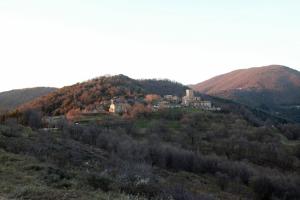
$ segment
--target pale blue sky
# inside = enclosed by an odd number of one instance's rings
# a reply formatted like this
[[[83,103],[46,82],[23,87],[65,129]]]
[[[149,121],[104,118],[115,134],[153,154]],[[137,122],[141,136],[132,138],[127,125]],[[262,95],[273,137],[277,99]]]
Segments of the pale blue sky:
[[[18,88],[38,86],[52,86],[59,87],[75,83],[106,74],[118,74],[122,73],[134,78],[167,78],[187,84],[200,82],[218,74],[228,72],[235,69],[274,64],[282,64],[300,70],[300,11],[300,1],[292,0],[166,0],[110,0],[104,1],[92,0],[0,0],[0,64],[1,68],[0,91]]]

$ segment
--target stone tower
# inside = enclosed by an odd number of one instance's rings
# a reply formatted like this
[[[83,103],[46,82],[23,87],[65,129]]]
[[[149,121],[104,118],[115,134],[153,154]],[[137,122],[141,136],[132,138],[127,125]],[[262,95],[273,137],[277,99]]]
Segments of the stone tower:
[[[187,89],[186,92],[186,97],[190,99],[193,99],[194,98],[194,94],[193,90],[189,89]]]

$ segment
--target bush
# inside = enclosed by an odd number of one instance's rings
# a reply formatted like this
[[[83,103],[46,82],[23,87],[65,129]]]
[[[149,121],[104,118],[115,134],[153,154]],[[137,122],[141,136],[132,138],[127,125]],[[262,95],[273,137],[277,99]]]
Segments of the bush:
[[[279,127],[281,131],[288,139],[292,140],[296,140],[300,139],[300,125],[298,124],[284,124],[286,125],[282,125]]]
[[[48,167],[43,178],[43,179],[47,184],[48,185],[53,186],[59,188],[65,188],[70,187],[70,184],[66,182],[71,178],[65,171],[64,171],[60,169],[51,167]]]
[[[217,182],[218,186],[222,189],[220,190],[225,190],[230,180],[228,175],[226,174],[220,173],[222,172],[217,172],[216,174]]]
[[[70,192],[67,193],[63,191],[55,190],[43,187],[35,186],[23,186],[25,187],[16,188],[16,191],[11,196],[12,199],[40,200],[45,200],[64,199],[79,199],[80,197],[76,193]]]
[[[251,181],[251,186],[256,195],[257,199],[262,200],[270,200],[272,196],[274,189],[272,182],[269,177],[263,176],[255,176]]]
[[[102,191],[107,192],[111,190],[112,190],[112,186],[114,182],[111,178],[107,176],[94,173],[92,173],[87,175],[86,176],[86,180],[88,185],[92,186],[95,189],[99,189],[99,187]]]
[[[142,195],[147,197],[150,198],[157,196],[161,193],[161,188],[158,181],[158,178],[153,174],[152,169],[150,166],[142,163],[123,163],[122,167],[118,170],[117,181],[117,185],[118,183],[120,190],[129,194]]]
[[[211,195],[206,194],[196,195],[186,190],[184,187],[180,186],[176,186],[173,188],[168,190],[167,192],[168,196],[175,200],[215,200],[215,198]]]
[[[36,129],[41,128],[43,124],[42,123],[42,116],[41,112],[34,110],[28,110],[23,113],[22,120],[21,120],[24,125],[29,126]]]

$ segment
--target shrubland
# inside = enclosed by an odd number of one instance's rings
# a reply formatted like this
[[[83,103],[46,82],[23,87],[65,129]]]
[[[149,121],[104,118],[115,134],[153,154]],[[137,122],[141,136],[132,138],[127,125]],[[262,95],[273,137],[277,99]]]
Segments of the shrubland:
[[[156,112],[138,114],[130,118],[118,116],[102,116],[101,120],[87,121],[73,123],[62,119],[57,129],[42,129],[43,124],[37,123],[40,116],[39,112],[33,111],[24,114],[21,121],[4,120],[0,126],[0,178],[0,197],[22,199],[172,199],[177,200],[212,199],[256,199],[260,200],[277,199],[300,199],[300,193],[300,167],[300,145],[298,136],[299,124],[269,124],[259,125],[255,124],[248,118],[233,112],[212,112],[181,108],[163,110]]]

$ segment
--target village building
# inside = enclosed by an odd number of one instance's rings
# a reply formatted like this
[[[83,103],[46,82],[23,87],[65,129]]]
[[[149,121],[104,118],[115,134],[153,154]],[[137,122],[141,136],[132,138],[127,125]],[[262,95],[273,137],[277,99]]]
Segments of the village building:
[[[180,98],[178,96],[172,95],[165,95],[163,98],[164,100],[170,102],[168,103],[179,104],[180,102]]]
[[[186,96],[182,97],[182,105],[187,106],[201,106],[201,97],[195,97],[194,94],[193,90],[189,89],[187,89],[186,92]]]
[[[109,112],[111,113],[120,114],[127,112],[128,112],[131,106],[126,102],[120,102],[116,100],[111,100],[111,104],[109,108]]]
[[[192,107],[201,109],[205,110],[216,111],[220,111],[221,109],[221,108],[213,106],[211,101],[203,100],[202,101],[201,97],[195,97],[194,94],[193,90],[189,89],[187,89],[186,92],[186,97],[185,95],[182,99],[182,105],[188,107]]]
[[[202,107],[211,108],[212,107],[212,103],[209,101],[200,101],[200,106]]]
[[[159,102],[158,103],[158,108],[170,108],[171,105],[169,101],[164,100]]]
[[[185,96],[181,98],[175,95],[164,95],[162,98],[158,95],[148,94],[144,99],[140,99],[136,98],[137,99],[126,100],[122,98],[115,98],[111,100],[111,103],[109,107],[109,113],[121,114],[124,113],[130,112],[130,108],[131,110],[133,105],[138,102],[142,104],[148,103],[148,108],[152,110],[153,111],[157,111],[161,109],[177,108],[186,107],[190,107],[198,109],[214,111],[218,111],[222,109],[221,108],[215,107],[213,106],[211,101],[204,100],[200,97],[195,96],[193,90],[189,89],[188,89]]]

